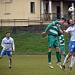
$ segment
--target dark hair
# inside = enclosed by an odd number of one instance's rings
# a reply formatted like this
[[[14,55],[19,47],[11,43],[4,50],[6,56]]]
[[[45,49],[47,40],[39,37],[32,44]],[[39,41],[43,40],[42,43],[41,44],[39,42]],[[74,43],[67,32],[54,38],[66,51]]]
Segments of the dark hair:
[[[60,19],[66,21],[66,18],[63,17]]]
[[[70,24],[69,19],[67,21],[68,24]]]
[[[11,32],[5,32],[5,34],[9,33]]]

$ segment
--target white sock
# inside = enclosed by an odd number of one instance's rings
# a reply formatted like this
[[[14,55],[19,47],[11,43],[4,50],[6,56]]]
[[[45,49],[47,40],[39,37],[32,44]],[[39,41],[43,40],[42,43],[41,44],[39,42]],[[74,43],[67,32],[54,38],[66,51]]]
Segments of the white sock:
[[[9,58],[9,68],[11,65],[11,60]]]
[[[65,57],[63,65],[65,65],[68,57],[68,55],[65,56],[67,57]]]
[[[9,61],[9,67],[10,65],[10,59]]]
[[[72,56],[71,58],[71,62],[70,67],[74,67],[73,66],[75,62],[75,56]]]

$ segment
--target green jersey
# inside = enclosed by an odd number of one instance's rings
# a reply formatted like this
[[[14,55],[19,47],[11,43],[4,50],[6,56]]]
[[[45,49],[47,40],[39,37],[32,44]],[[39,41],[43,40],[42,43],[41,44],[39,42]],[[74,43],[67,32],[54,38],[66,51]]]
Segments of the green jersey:
[[[57,21],[53,21],[52,23],[48,24],[48,25],[45,30],[45,32],[49,33],[47,34],[49,35],[53,35],[58,36],[60,28],[58,25],[61,24]]]
[[[59,41],[60,45],[65,45],[64,40],[64,35],[60,35],[59,37]]]

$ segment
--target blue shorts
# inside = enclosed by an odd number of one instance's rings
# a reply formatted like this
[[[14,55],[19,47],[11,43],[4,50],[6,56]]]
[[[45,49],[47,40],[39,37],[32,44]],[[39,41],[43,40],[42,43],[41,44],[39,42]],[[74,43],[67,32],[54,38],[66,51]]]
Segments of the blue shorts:
[[[4,55],[8,55],[8,57],[11,57],[12,55],[12,51],[2,50],[0,55],[3,57]]]
[[[75,41],[70,41],[69,44],[69,52],[74,52],[75,50]]]

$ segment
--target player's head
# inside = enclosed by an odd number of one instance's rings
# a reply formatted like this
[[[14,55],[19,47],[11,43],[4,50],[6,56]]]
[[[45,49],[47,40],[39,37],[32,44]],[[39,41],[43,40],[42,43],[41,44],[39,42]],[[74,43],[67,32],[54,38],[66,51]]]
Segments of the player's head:
[[[60,20],[60,24],[64,24],[66,21],[66,19],[62,17]]]
[[[73,19],[69,19],[69,23],[72,27],[74,24],[74,20]]]
[[[10,36],[10,32],[6,32],[5,34],[8,39]]]

